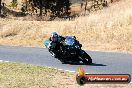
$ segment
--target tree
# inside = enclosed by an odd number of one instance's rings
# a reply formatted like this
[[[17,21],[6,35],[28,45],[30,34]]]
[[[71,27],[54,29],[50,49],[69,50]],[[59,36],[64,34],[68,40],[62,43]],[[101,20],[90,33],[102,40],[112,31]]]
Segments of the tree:
[[[46,0],[29,0],[30,5],[31,3],[36,7],[38,8],[40,13],[39,12],[39,16],[42,16],[43,12],[43,9],[46,5]],[[49,0],[49,1],[50,1],[51,0]]]
[[[69,15],[70,14],[69,9],[70,11],[70,6],[71,4],[69,0],[56,0],[56,7],[55,5],[56,10],[55,8],[56,14],[58,16]]]
[[[43,9],[45,9],[46,14],[48,9],[49,10],[50,10],[52,14],[54,14],[56,16],[60,16],[64,14],[65,12],[65,14],[69,14],[68,10],[69,11],[70,10],[70,6],[71,4],[69,0],[29,0],[29,2],[34,4],[35,8],[36,6],[40,11],[39,16],[42,16],[43,12]]]

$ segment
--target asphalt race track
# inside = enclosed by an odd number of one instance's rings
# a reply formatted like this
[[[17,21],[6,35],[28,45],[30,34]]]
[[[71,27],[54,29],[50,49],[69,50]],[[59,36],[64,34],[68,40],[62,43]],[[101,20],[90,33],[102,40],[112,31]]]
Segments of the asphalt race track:
[[[43,48],[34,48],[24,47],[6,46],[0,46],[0,60],[7,61],[17,62],[22,63],[35,64],[33,65],[45,66],[52,67],[60,69],[68,70],[72,71],[76,71],[77,69],[81,64],[63,64],[58,60],[52,57],[48,51],[47,49]],[[124,53],[106,52],[88,51],[86,52],[91,56],[93,60],[93,64],[91,65],[82,65],[82,66],[86,71],[87,73],[98,74],[96,73],[103,74],[130,74],[132,77],[132,54]]]

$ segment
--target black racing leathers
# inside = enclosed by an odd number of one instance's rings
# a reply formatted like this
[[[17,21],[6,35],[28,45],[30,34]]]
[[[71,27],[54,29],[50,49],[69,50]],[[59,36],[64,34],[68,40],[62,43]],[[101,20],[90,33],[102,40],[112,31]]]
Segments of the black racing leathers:
[[[61,46],[62,48],[63,44],[62,44],[65,39],[65,37],[59,36],[56,42],[52,41],[50,37],[49,40],[51,41],[48,47],[50,52],[51,50],[54,54],[54,56],[56,59],[59,55],[58,49],[59,51]]]

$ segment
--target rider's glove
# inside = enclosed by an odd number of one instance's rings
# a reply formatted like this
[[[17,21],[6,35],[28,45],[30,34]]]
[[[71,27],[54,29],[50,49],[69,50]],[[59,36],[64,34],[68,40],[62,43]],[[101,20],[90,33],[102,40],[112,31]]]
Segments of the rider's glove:
[[[51,47],[51,42],[50,42],[47,47],[49,50]]]

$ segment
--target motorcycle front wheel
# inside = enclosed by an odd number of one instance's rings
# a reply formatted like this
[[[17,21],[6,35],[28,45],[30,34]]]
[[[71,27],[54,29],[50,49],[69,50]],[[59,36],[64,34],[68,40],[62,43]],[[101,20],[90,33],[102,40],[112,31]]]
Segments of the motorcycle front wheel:
[[[79,55],[81,59],[84,64],[88,64],[88,65],[92,64],[92,60],[90,56],[83,50],[81,50],[80,53],[80,55]]]

